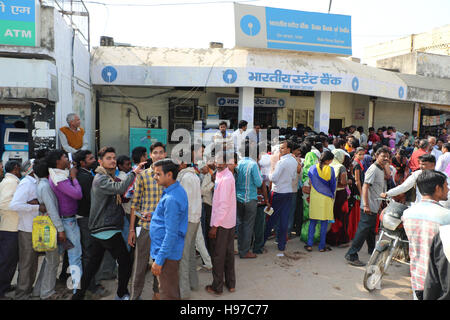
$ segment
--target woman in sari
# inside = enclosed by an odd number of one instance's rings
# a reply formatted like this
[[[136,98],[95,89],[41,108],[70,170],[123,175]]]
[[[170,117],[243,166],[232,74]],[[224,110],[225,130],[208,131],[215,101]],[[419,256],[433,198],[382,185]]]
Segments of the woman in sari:
[[[309,221],[309,201],[308,203],[309,194],[303,191],[303,221],[301,229],[300,240],[306,243],[308,239]],[[308,173],[309,169],[317,163],[319,158],[317,156],[314,151],[309,151],[306,155],[303,165],[302,180],[302,185],[306,190],[309,186],[309,182]],[[318,239],[318,234],[317,237]]]
[[[336,182],[334,170],[330,165],[334,157],[330,151],[327,151],[322,154],[319,163],[309,169],[308,173],[310,188],[310,203],[308,235],[307,245],[304,246],[307,251],[312,251],[312,247],[314,240],[314,235],[316,231],[316,225],[320,220],[320,234],[319,251],[323,252],[331,250],[331,248],[326,246],[326,237],[328,222],[333,219],[333,204],[336,187]]]
[[[347,233],[348,225],[348,206],[347,195],[348,197],[347,188],[347,171],[345,166],[343,165],[346,155],[344,151],[340,149],[337,149],[333,151],[334,158],[330,165],[333,169],[335,174],[335,178],[337,182],[336,194],[333,208],[334,222],[331,226],[331,228],[327,234],[326,240],[328,244],[335,246],[348,246],[349,238]]]

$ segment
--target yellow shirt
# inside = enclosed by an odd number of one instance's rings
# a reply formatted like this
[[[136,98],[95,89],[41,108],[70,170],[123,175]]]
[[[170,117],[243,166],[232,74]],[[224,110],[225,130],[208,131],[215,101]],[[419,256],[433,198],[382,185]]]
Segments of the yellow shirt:
[[[0,184],[0,231],[17,232],[18,228],[19,218],[17,212],[9,209],[9,205],[13,197],[17,187],[20,181],[19,178],[12,174],[6,173],[5,177]]]

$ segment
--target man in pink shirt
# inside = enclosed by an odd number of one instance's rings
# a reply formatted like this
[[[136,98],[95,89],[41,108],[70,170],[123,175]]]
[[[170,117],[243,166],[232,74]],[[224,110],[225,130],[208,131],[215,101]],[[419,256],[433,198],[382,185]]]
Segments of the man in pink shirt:
[[[224,277],[225,273],[225,285],[230,292],[234,292],[236,279],[235,277],[234,258],[234,240],[236,220],[236,201],[235,180],[227,165],[225,156],[217,158],[217,171],[215,180],[214,197],[213,195],[210,229],[208,236],[210,239],[210,249],[213,267],[212,271],[213,275],[213,281],[211,285],[206,285],[205,290],[209,293],[217,296],[223,293]]]

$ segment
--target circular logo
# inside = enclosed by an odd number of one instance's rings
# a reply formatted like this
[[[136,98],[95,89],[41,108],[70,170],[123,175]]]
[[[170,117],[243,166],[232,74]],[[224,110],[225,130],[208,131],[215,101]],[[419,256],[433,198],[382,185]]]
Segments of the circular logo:
[[[219,98],[218,102],[219,106],[221,106],[225,105],[226,101],[226,99],[224,98]]]
[[[110,83],[116,80],[117,76],[117,71],[114,67],[110,66],[106,66],[102,71],[102,77],[104,81]]]
[[[241,18],[240,23],[241,30],[246,34],[250,36],[255,36],[260,32],[261,26],[259,21],[255,16],[251,15],[246,15]]]
[[[398,91],[398,94],[400,98],[403,98],[404,96],[404,88],[402,87],[400,87]]]
[[[285,100],[283,99],[279,99],[278,101],[278,105],[281,107],[283,107],[285,104]]]
[[[354,77],[352,80],[352,87],[354,91],[357,91],[359,87],[359,81],[357,77]]]
[[[231,69],[227,69],[224,73],[223,75],[223,79],[226,83],[231,84],[235,82],[237,78],[237,74],[235,70]]]

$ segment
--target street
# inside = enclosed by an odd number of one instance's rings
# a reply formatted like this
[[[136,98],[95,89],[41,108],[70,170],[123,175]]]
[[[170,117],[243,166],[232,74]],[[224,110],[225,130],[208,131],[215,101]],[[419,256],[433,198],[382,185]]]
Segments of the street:
[[[270,240],[266,243],[267,253],[260,255],[255,259],[241,259],[235,255],[236,285],[236,291],[230,294],[226,288],[220,297],[211,296],[203,288],[212,282],[211,272],[199,271],[199,291],[192,291],[191,300],[257,300],[261,299],[274,300],[412,300],[412,292],[410,283],[409,266],[394,261],[387,274],[382,281],[381,290],[376,290],[370,293],[364,289],[362,280],[364,275],[364,267],[356,267],[348,265],[344,260],[344,256],[348,248],[335,248],[331,251],[320,253],[315,245],[312,252],[308,252],[303,248],[304,243],[299,241],[299,238],[294,238],[288,242],[286,254],[292,257],[277,257],[278,251],[274,240]],[[153,294],[152,289],[152,275],[148,273],[142,298],[150,300]],[[117,287],[116,280],[102,282],[114,294]],[[359,254],[361,261],[367,262],[369,258],[365,244]],[[105,298],[106,301],[114,298],[113,294]]]

